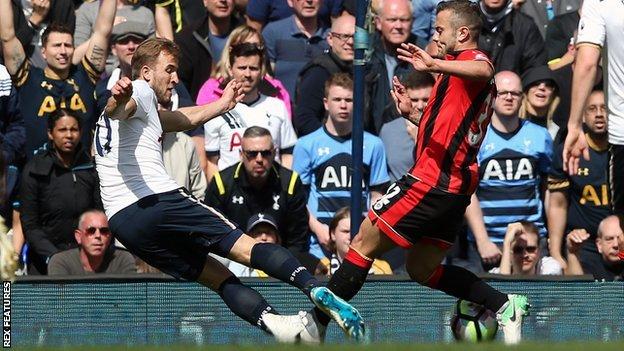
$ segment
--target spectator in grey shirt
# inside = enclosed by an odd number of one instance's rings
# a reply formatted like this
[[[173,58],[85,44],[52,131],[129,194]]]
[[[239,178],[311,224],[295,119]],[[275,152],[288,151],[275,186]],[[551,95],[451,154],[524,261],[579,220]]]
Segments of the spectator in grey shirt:
[[[80,217],[78,227],[75,231],[75,237],[80,247],[59,252],[53,255],[50,260],[48,266],[48,275],[87,275],[99,273],[115,273],[119,274],[136,273],[136,267],[134,258],[129,252],[109,246],[112,240],[112,234],[109,229],[106,215],[102,211],[96,210],[90,210],[83,213]]]

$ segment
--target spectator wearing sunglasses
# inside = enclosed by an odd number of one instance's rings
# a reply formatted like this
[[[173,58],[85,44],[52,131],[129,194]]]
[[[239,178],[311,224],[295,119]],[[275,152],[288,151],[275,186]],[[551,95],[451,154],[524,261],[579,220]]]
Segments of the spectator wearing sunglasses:
[[[77,229],[75,229],[74,235],[79,247],[59,252],[52,256],[48,265],[48,275],[86,275],[100,273],[108,273],[127,274],[136,272],[135,260],[129,252],[121,249],[115,249],[111,244],[113,236],[109,228],[106,215],[101,210],[88,210],[80,216]]]
[[[306,260],[309,243],[308,213],[306,207],[307,200],[305,191],[301,181],[296,173],[284,167],[275,161],[275,146],[269,130],[258,126],[254,126],[246,129],[242,136],[241,147],[239,154],[239,162],[221,171],[215,173],[206,193],[205,201],[208,205],[218,209],[229,219],[241,227],[245,226],[254,214],[261,213],[273,218],[279,234],[279,242],[299,258],[312,272],[318,263],[316,259]]]
[[[511,223],[508,225],[503,242],[502,255],[500,266],[491,270],[490,273],[496,273],[506,275],[561,275],[563,272],[561,265],[553,258],[549,256],[542,256],[540,251],[539,238],[539,229],[532,222],[525,221]]]

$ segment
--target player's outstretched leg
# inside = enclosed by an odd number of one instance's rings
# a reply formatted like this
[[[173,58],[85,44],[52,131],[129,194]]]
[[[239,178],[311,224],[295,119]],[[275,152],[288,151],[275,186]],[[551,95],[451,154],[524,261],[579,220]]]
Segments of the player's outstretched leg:
[[[312,293],[313,289],[318,287],[318,282],[314,276],[303,266],[299,262],[288,250],[278,245],[265,243],[259,243],[244,234],[231,249],[229,257],[240,263],[247,264],[254,268],[259,269],[272,276],[298,288],[303,292],[316,304],[318,300],[313,298]],[[359,312],[345,301],[341,302],[341,310],[345,311],[351,309],[353,316],[349,317],[349,325],[363,325]],[[324,335],[324,327],[319,323],[308,323],[309,327],[317,326],[318,333],[307,329],[307,333],[311,335],[315,334],[320,336]],[[334,293],[324,288],[317,291],[324,291],[323,297],[327,300],[336,301],[341,300]],[[361,340],[360,333],[348,331],[348,335],[354,337],[358,340]],[[318,315],[310,315],[312,322],[316,321]],[[336,320],[342,327],[346,323],[341,320]],[[357,322],[353,318],[360,318]],[[244,252],[249,252],[247,257]]]
[[[304,315],[300,314],[287,316],[279,315],[275,309],[255,290],[245,285],[218,261],[208,256],[205,266],[197,280],[201,284],[206,286],[217,292],[224,302],[233,313],[264,331],[273,335],[277,341],[285,343],[296,343],[302,333],[307,340],[308,333],[304,331],[308,322]]]
[[[496,314],[499,325],[503,331],[504,337],[504,342],[507,344],[516,344],[521,341],[522,331],[521,329],[524,316],[528,315],[530,306],[526,296],[510,294],[508,297],[508,301],[500,308]]]

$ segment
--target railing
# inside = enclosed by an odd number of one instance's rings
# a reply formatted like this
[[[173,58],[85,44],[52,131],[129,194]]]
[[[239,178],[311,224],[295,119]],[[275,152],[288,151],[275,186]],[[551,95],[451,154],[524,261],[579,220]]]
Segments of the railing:
[[[57,277],[23,277],[11,285],[11,322],[12,342],[13,346],[40,345],[115,344],[176,344],[270,343],[272,339],[232,314],[215,293],[195,283],[175,281],[162,275],[142,275],[120,276],[101,275],[95,278]],[[524,327],[525,338],[535,340],[624,340],[624,282],[600,282],[588,281],[587,277],[560,277],[556,280],[534,279],[530,281],[511,279],[499,276],[487,276],[494,286],[504,291],[528,294],[533,307]],[[373,341],[404,342],[436,342],[453,340],[448,325],[455,299],[412,282],[402,276],[372,277],[353,301],[367,321]],[[242,280],[262,293],[278,311],[288,314],[311,307],[311,303],[297,290],[283,283],[268,279],[249,278]],[[328,342],[341,342],[344,336],[333,324],[328,331]]]

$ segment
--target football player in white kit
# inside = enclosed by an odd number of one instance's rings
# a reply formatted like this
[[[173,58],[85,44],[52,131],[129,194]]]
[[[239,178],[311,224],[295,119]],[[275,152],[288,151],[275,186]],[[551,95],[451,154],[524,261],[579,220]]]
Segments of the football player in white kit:
[[[313,316],[304,312],[291,316],[281,316],[254,290],[242,284],[228,269],[206,255],[211,252],[267,273],[298,288],[309,297],[313,294],[330,294],[292,255],[288,250],[278,245],[257,242],[245,234],[217,211],[201,203],[173,181],[167,174],[163,165],[161,139],[163,132],[183,131],[193,128],[232,109],[244,97],[240,90],[240,83],[233,81],[227,85],[221,98],[208,105],[183,108],[173,111],[158,111],[158,104],[165,105],[170,101],[173,87],[178,83],[177,69],[179,49],[173,42],[163,39],[148,39],[138,47],[132,59],[133,82],[127,78],[120,79],[111,90],[112,95],[97,123],[94,142],[102,199],[111,229],[121,243],[131,252],[149,264],[174,277],[195,281],[216,291],[232,311],[240,317],[274,335],[279,341],[293,342],[299,339],[312,343],[322,340]]]

